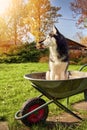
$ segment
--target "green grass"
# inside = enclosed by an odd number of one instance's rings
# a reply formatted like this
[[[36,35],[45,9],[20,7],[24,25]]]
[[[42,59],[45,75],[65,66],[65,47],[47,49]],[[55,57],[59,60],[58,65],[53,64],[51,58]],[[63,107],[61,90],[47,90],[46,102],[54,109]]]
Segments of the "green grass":
[[[31,86],[30,81],[26,80],[23,76],[26,74],[33,72],[43,72],[48,70],[48,64],[44,63],[22,63],[18,64],[0,64],[0,120],[3,121],[8,121],[10,130],[27,130],[25,126],[18,121],[14,119],[15,112],[17,112],[22,106],[25,101],[31,98],[36,97],[37,97],[40,93]],[[55,115],[62,111],[55,105],[53,104],[49,106],[50,112],[49,116]],[[83,99],[83,94],[79,94],[81,95],[76,95],[75,98],[71,97],[70,99],[70,103],[73,103],[81,99]],[[69,69],[72,70],[77,70],[81,67],[79,66],[70,65]],[[58,128],[58,130],[66,130],[66,127],[61,126],[64,128]],[[66,102],[67,101],[63,99],[61,102],[65,104]],[[35,130],[39,130],[40,129],[38,128],[36,129],[35,127]],[[87,125],[86,125],[85,130],[86,130]],[[69,129],[71,130],[71,128],[67,128]],[[39,128],[42,129],[43,129],[45,128]],[[58,127],[60,126],[59,124]],[[34,129],[33,127],[32,130]],[[53,130],[55,130],[54,128]],[[82,128],[81,130],[83,130]]]

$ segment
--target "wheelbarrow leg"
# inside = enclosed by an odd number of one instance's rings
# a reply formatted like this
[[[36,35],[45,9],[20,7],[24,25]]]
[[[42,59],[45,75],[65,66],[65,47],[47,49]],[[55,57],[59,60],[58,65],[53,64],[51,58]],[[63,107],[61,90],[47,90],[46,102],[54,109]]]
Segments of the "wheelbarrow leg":
[[[67,108],[69,105],[69,97],[67,97],[66,100]]]
[[[63,105],[58,101],[57,101],[55,98],[53,102],[62,109],[66,111],[66,112],[79,119],[80,120],[84,120],[76,114],[74,113],[69,109]]]
[[[87,90],[85,90],[84,93],[84,98],[87,103]]]
[[[84,93],[84,98],[86,102],[87,100],[87,90],[85,90]],[[86,66],[87,68],[87,64],[86,64],[82,66],[81,67],[79,70],[80,71],[82,71]]]
[[[60,103],[57,99],[55,99],[50,95],[42,90],[43,89],[38,88],[38,90],[42,93],[49,99],[53,101],[51,102],[53,102],[62,109],[66,111],[68,113],[72,115],[80,120],[84,120],[76,114],[74,113],[66,107]],[[37,86],[34,84],[32,84],[33,87],[37,89]],[[52,100],[52,99],[53,99],[54,100]]]

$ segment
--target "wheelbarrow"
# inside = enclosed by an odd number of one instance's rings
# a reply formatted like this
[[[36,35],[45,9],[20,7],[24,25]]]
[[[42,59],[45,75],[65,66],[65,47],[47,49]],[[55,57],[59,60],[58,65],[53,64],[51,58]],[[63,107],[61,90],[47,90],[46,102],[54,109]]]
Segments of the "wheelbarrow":
[[[62,99],[67,98],[74,95],[78,94],[82,92],[84,92],[85,98],[86,101],[87,99],[87,72],[83,72],[80,70],[83,70],[87,65],[85,65],[81,67],[79,71],[69,71],[69,79],[65,80],[46,80],[45,78],[46,72],[38,73],[25,74],[24,78],[29,80],[30,81],[32,86],[40,92],[42,93],[37,97],[30,99],[24,103],[22,109],[15,113],[15,119],[20,120],[27,126],[31,126],[37,124],[45,122],[48,115],[49,110],[48,105],[52,103],[56,104],[56,105],[68,113],[72,115],[80,120],[83,120],[80,116],[76,114],[71,110],[67,107],[61,103],[60,102],[59,100]],[[47,102],[41,97],[45,96],[49,99],[48,100]]]

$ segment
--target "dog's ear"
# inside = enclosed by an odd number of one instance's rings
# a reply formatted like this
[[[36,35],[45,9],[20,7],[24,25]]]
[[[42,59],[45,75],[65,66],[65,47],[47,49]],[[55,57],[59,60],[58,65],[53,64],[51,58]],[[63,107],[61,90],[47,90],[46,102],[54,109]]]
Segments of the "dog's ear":
[[[58,29],[54,26],[53,27],[53,34],[58,35],[59,33]]]

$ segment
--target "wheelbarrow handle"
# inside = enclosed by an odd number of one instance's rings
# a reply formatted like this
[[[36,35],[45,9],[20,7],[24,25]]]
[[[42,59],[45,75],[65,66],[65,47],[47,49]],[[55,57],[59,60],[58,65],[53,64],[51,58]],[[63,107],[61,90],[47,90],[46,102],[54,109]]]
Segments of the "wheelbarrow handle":
[[[79,70],[80,71],[82,71],[86,66],[87,68],[87,64],[82,65]]]
[[[16,120],[20,120],[27,117],[28,116],[34,112],[29,112],[24,115],[21,115],[21,110],[20,110],[16,112],[15,117]]]
[[[36,108],[37,108],[25,114],[25,115],[21,115],[21,110],[17,111],[15,115],[15,119],[20,120],[29,116],[29,115],[33,114],[35,112],[50,104],[53,102],[53,99],[47,102],[47,103],[45,103],[44,104]],[[20,115],[21,115],[21,116]]]

